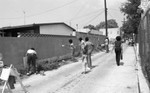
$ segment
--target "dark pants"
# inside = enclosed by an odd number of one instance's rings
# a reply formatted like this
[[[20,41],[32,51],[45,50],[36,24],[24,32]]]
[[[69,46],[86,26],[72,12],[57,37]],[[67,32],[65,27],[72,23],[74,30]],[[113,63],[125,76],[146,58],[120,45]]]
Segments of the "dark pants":
[[[27,73],[35,73],[36,71],[36,55],[34,54],[27,54]]]
[[[118,66],[120,65],[121,53],[121,48],[116,48],[115,50],[116,58],[116,62]]]
[[[87,58],[86,56],[88,67],[91,68],[92,68],[92,65],[91,54],[87,54]]]
[[[105,45],[105,49],[108,54],[109,51],[109,45]]]
[[[16,88],[14,87],[14,83],[16,83],[15,78],[15,76],[11,76],[11,74],[8,79],[8,83],[11,89],[12,89]]]

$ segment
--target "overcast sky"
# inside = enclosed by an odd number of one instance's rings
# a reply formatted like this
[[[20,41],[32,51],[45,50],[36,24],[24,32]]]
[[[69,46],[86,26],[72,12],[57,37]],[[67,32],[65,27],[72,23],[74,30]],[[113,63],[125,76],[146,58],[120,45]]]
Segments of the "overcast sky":
[[[104,12],[104,0],[0,0],[0,27],[8,26],[21,25],[25,24],[42,23],[62,22],[64,22],[71,26],[75,28],[77,28],[76,24],[78,24],[78,28],[82,28],[84,26],[89,24],[96,25],[102,21],[106,20],[105,19]],[[108,19],[116,19],[116,20],[120,27],[122,24],[123,18],[123,14],[120,12],[119,7],[121,7],[121,3],[127,1],[125,0],[107,0],[108,15]]]

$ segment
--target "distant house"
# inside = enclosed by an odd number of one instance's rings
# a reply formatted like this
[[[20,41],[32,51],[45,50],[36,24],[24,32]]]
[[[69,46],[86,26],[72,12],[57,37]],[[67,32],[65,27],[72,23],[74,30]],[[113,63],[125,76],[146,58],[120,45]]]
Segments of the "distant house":
[[[3,36],[13,37],[17,37],[19,32],[19,34],[25,33],[38,34],[56,35],[63,35],[70,36],[75,35],[75,29],[66,24],[62,22],[58,23],[48,23],[34,24],[24,25],[16,26],[12,26],[4,27],[0,28],[0,32],[4,33],[3,34]]]
[[[108,28],[108,38],[111,40],[117,38],[115,37],[120,35],[120,29],[118,28]],[[100,29],[100,31],[104,34],[102,35],[106,35],[106,29]]]
[[[103,35],[103,32],[101,31],[96,30],[84,29],[78,29],[77,33],[78,32],[87,33],[97,35]]]
[[[90,30],[89,34],[90,32],[90,34],[99,35],[103,35],[103,32],[102,31],[94,30]]]

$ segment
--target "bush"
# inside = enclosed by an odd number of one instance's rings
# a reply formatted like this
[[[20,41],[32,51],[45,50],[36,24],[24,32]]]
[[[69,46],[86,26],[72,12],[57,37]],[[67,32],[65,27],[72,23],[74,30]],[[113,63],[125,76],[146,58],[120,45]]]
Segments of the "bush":
[[[69,54],[68,54],[66,55],[65,55],[58,57],[47,58],[45,59],[37,60],[37,68],[36,68],[38,73],[43,70],[46,71],[56,69],[63,65],[67,64],[66,60],[68,60],[72,58],[73,57]],[[22,70],[22,68],[18,70],[19,72],[20,73],[22,74],[20,75],[25,75],[26,73],[26,69],[23,68]]]
[[[42,70],[50,70],[55,69],[59,67],[58,58],[59,57],[52,57],[54,58],[50,58],[42,60],[37,61],[37,70],[38,72]]]
[[[69,55],[63,55],[65,56],[56,57],[45,59],[44,59],[37,61],[37,70],[38,72],[42,70],[44,70],[44,71],[56,69],[62,65],[61,62],[62,64],[62,60],[68,60],[72,57]]]

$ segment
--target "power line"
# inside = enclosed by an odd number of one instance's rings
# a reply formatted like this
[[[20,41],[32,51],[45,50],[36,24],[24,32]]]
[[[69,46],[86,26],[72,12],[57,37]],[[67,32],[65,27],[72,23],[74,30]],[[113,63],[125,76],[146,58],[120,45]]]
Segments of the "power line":
[[[81,16],[77,17],[71,20],[73,20],[78,19],[92,15],[99,12],[99,10],[93,12],[91,12]],[[69,20],[68,19],[68,21],[69,21]]]
[[[87,0],[85,4],[81,7],[80,8],[78,12],[76,13],[74,17],[72,17],[70,21],[72,20],[79,15],[79,14],[82,10],[85,5],[86,5],[89,0]]]
[[[114,12],[119,12],[119,10],[112,8],[108,8],[111,10],[116,11]]]
[[[113,17],[108,11],[108,15],[113,18]]]
[[[79,0],[74,0],[70,2],[58,7],[51,9],[48,10],[37,14],[27,16],[27,17],[31,17],[41,15],[48,12],[54,11],[58,9],[62,8],[71,4]]]
[[[98,15],[100,15],[105,12],[103,11],[97,15],[85,24],[85,25],[93,21],[98,17],[100,16]]]
[[[92,12],[81,16],[73,19],[73,20],[78,20],[82,18],[86,18],[86,20],[87,20],[86,16],[87,17],[92,16],[93,19],[93,14],[95,17],[94,13],[95,14],[99,13],[99,11],[94,11],[96,12]],[[69,23],[71,27],[71,22],[72,21],[68,20],[64,22],[69,22]],[[89,18],[88,19],[91,19],[91,17]],[[77,19],[77,18],[78,18],[79,19]],[[83,21],[82,20],[82,22],[83,22]]]
[[[87,22],[87,20],[91,19],[99,14],[99,12],[95,13],[93,16],[93,13],[90,17],[90,14],[88,17],[84,17],[84,19],[80,21],[85,22]]]
[[[74,0],[70,2],[65,4],[52,9],[46,10],[46,11],[35,14],[31,15],[27,15],[26,17],[31,17],[41,15],[45,13],[49,12],[62,8],[71,4],[79,0]],[[15,19],[20,19],[24,17],[13,17],[11,18],[0,18],[0,20]]]

